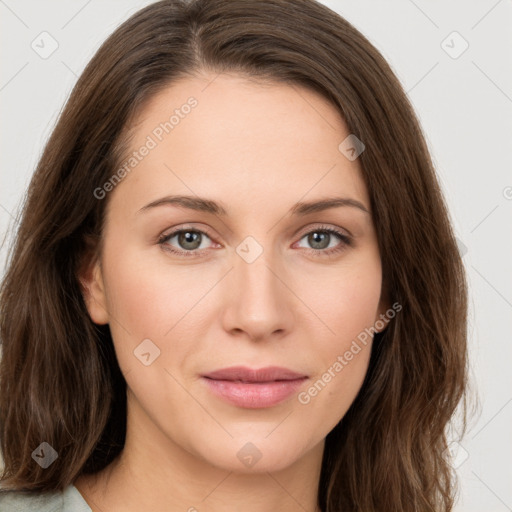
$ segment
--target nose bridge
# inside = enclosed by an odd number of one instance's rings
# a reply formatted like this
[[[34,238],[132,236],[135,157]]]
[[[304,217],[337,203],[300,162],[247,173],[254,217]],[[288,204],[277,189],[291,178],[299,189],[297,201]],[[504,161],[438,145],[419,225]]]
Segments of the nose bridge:
[[[276,261],[275,252],[267,243],[265,247],[252,236],[247,236],[239,245],[236,249],[237,256],[234,269],[236,278],[240,280],[237,284],[242,288],[238,290],[241,298],[247,295],[253,300],[260,301],[264,301],[264,305],[277,300],[276,295],[281,295],[281,291],[282,283],[275,277],[276,269],[280,267],[280,263]]]
[[[266,247],[253,237],[248,236],[237,246],[229,287],[232,295],[229,300],[230,313],[228,316],[230,324],[229,328],[237,328],[245,331],[252,337],[263,337],[270,334],[276,330],[285,329],[290,315],[290,293],[282,281],[286,282],[285,276],[278,275],[284,272],[282,264],[278,261],[272,248]]]

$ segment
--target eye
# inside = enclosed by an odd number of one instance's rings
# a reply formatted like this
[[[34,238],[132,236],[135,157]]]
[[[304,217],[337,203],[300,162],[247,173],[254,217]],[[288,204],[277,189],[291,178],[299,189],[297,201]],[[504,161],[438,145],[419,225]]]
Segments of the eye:
[[[201,256],[203,252],[208,247],[203,244],[207,238],[211,240],[209,235],[204,231],[197,229],[183,227],[168,234],[162,235],[157,242],[167,251],[172,253],[189,257],[194,257]],[[344,250],[348,246],[352,246],[352,241],[351,237],[331,227],[320,226],[305,233],[300,240],[306,239],[311,248],[304,248],[314,256],[329,256],[334,255]],[[337,239],[340,243],[333,246],[332,243]]]
[[[204,237],[210,238],[207,233],[201,230],[189,228],[181,228],[163,236],[157,242],[164,247],[167,251],[181,255],[194,257],[198,255],[198,249],[202,251],[205,247],[201,247]],[[175,238],[178,248],[169,243]]]
[[[313,249],[306,248],[306,250],[316,256],[327,256],[334,255],[344,250],[348,246],[352,246],[352,241],[351,237],[331,227],[320,226],[315,229],[308,232],[302,236],[301,240],[306,239],[306,241]],[[335,242],[336,237],[340,243],[333,246],[330,242]]]

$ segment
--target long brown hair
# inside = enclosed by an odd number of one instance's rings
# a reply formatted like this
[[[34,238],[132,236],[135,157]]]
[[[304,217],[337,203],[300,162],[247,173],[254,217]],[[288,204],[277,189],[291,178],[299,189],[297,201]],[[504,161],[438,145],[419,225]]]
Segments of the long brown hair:
[[[114,175],[127,142],[131,122],[149,98],[181,77],[192,76],[203,70],[238,73],[248,77],[310,88],[327,98],[340,113],[347,126],[366,146],[359,157],[370,199],[383,267],[383,289],[403,307],[383,333],[375,335],[370,364],[363,386],[346,415],[327,436],[317,501],[323,511],[452,511],[455,479],[446,455],[448,424],[460,404],[463,408],[461,435],[466,429],[467,349],[466,345],[467,283],[448,213],[419,122],[396,76],[376,48],[344,18],[314,0],[166,0],[146,6],[121,25],[102,45],[79,78],[40,159],[28,191],[1,290],[0,439],[5,466],[1,481],[3,489],[44,491],[63,489],[81,474],[98,472],[122,451],[126,430],[126,384],[116,360],[109,328],[91,323],[77,275],[85,255],[98,252],[108,197],[100,201],[94,191]],[[58,460],[44,470],[30,456],[43,441],[58,450]]]

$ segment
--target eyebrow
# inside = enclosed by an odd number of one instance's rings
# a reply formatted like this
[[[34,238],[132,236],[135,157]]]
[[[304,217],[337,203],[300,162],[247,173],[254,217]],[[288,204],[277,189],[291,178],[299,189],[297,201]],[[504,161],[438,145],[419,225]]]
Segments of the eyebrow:
[[[200,211],[220,216],[228,216],[228,211],[218,203],[212,200],[195,196],[179,195],[171,195],[156,200],[146,205],[139,210],[139,213],[146,211],[159,206],[173,205],[193,210]],[[371,212],[359,201],[350,198],[334,197],[328,197],[317,200],[308,202],[299,202],[292,206],[288,213],[300,217],[334,208],[343,207],[354,207],[368,214]]]

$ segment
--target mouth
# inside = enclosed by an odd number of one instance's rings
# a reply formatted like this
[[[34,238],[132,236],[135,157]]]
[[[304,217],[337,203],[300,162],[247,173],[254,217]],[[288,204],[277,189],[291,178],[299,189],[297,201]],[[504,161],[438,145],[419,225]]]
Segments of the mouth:
[[[296,392],[299,388],[309,377],[305,375],[286,368],[272,366],[259,369],[238,366],[217,370],[201,376],[210,391],[219,398],[239,407],[252,409],[272,407],[282,402]]]

